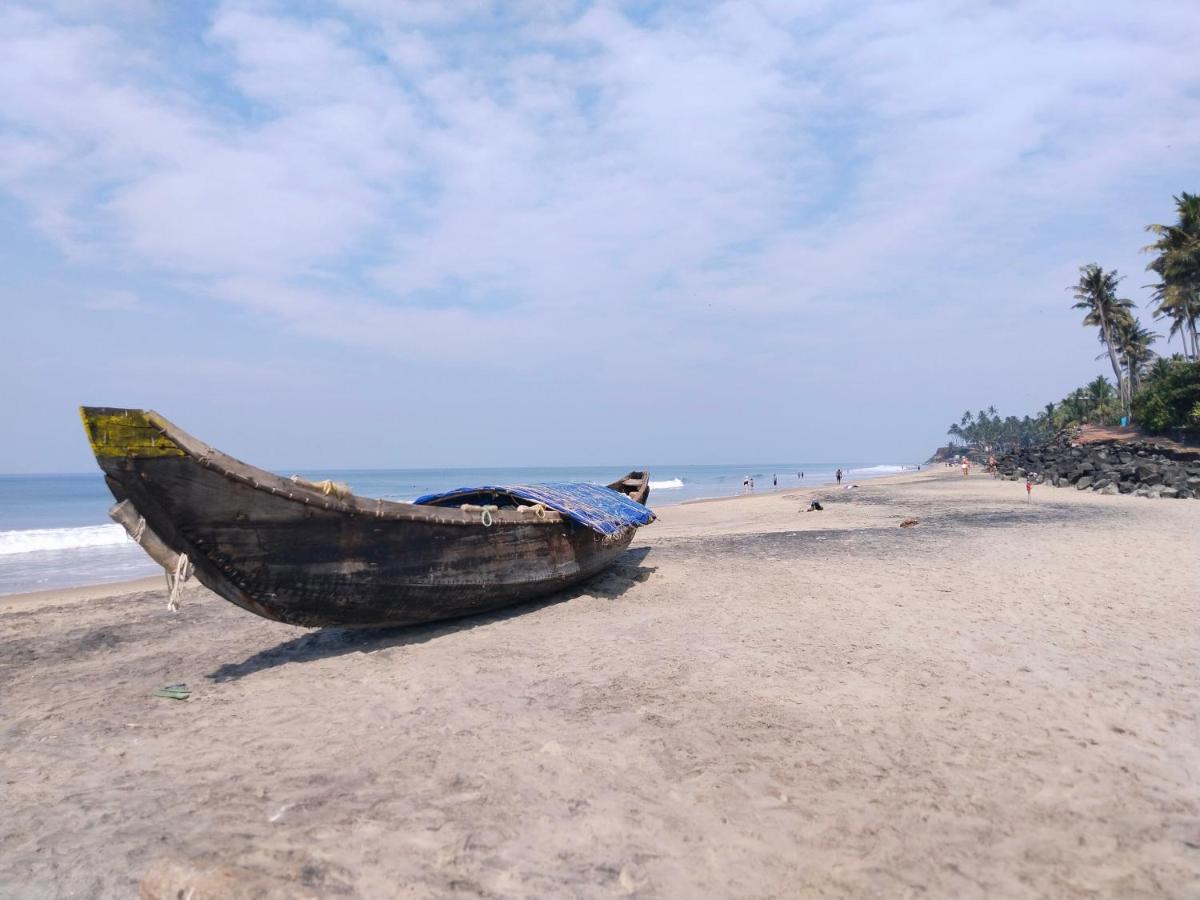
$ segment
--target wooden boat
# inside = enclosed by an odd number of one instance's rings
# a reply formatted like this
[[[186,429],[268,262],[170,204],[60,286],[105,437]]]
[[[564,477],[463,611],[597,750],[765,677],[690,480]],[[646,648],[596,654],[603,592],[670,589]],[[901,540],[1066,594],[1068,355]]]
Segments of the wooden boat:
[[[421,505],[355,496],[337,484],[284,478],[253,467],[205,445],[151,410],[85,407],[80,411],[92,448],[117,503],[110,513],[166,571],[174,602],[179,584],[192,573],[208,588],[238,606],[263,617],[302,626],[383,626],[411,624],[472,614],[547,595],[582,582],[611,564],[628,546],[638,524],[620,524],[605,535],[565,514],[494,488]],[[649,493],[649,474],[636,470],[609,486],[614,492],[591,487],[640,514],[641,525],[654,519],[644,505]]]

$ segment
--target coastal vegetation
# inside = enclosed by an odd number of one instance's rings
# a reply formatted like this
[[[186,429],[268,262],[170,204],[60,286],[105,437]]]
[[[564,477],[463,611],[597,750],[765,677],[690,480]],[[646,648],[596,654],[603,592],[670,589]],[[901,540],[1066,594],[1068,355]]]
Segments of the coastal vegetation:
[[[1123,411],[1128,414],[1130,402],[1129,387],[1132,377],[1128,360],[1123,359],[1121,336],[1141,327],[1130,311],[1135,308],[1133,301],[1117,296],[1117,288],[1121,279],[1116,270],[1106,272],[1098,264],[1092,263],[1080,268],[1079,280],[1073,288],[1076,308],[1087,310],[1082,324],[1098,328],[1100,341],[1105,348],[1112,366]]]
[[[1143,429],[1151,433],[1161,433],[1176,428],[1200,429],[1200,365],[1177,356],[1169,359],[1158,359],[1150,371],[1150,377],[1142,389],[1135,394],[1133,406],[1134,418]]]
[[[1101,375],[1034,415],[1001,417],[993,406],[975,413],[968,411],[948,429],[952,452],[958,442],[964,449],[1012,451],[1046,442],[1063,429],[1084,424],[1113,425],[1135,423],[1146,433],[1200,430],[1200,194],[1183,193],[1174,198],[1177,218],[1173,224],[1149,224],[1146,229],[1157,239],[1143,250],[1154,255],[1146,269],[1159,277],[1153,288],[1149,311],[1155,320],[1168,323],[1167,344],[1177,337],[1182,350],[1163,357],[1153,349],[1160,336],[1138,318],[1134,301],[1120,295],[1121,274],[1092,262],[1080,267],[1078,281],[1070,286],[1075,308],[1084,310],[1083,326],[1096,329],[1103,351],[1096,359],[1107,359],[1114,380]]]
[[[1151,224],[1146,228],[1159,239],[1144,249],[1157,254],[1147,267],[1160,278],[1153,295],[1156,317],[1166,319],[1171,322],[1168,338],[1179,335],[1183,346],[1183,356],[1195,363],[1200,357],[1200,339],[1197,332],[1200,325],[1200,195],[1184,193],[1175,198],[1178,220],[1172,225]]]

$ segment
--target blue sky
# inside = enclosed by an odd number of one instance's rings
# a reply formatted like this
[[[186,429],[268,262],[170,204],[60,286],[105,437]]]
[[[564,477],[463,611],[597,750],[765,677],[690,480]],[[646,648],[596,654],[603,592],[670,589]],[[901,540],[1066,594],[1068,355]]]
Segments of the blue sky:
[[[5,4],[0,23],[0,296],[5,325],[0,366],[7,401],[0,471],[86,471],[91,464],[74,409],[81,403],[153,407],[210,442],[260,465],[321,467],[837,460],[888,462],[923,458],[965,406],[1029,413],[1104,370],[1066,290],[1080,264],[1095,261],[1125,273],[1128,296],[1145,301],[1145,223],[1171,219],[1171,194],[1194,189],[1200,160],[1200,17],[1175,3],[786,2],[653,3],[232,2],[193,4],[76,1]]]

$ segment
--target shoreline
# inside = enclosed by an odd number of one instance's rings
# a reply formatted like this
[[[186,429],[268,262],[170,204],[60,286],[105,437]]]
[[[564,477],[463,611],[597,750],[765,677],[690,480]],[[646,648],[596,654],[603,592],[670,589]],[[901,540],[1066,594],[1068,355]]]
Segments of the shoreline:
[[[92,583],[60,588],[50,588],[11,594],[0,595],[0,613],[7,611],[7,607],[21,606],[27,609],[49,604],[71,604],[90,600],[105,599],[154,590],[163,586],[163,574],[122,581]]]
[[[24,590],[11,593],[0,593],[0,608],[9,603],[32,603],[45,602],[57,595],[65,595],[84,592],[83,596],[90,597],[107,590],[113,594],[123,594],[150,589],[148,585],[162,578],[158,573],[137,578],[114,581],[100,581],[54,587],[40,588],[32,591]],[[740,493],[722,496],[694,498],[670,503],[656,508],[656,514],[672,507],[765,497],[800,490],[814,491],[828,488],[835,483],[831,480],[827,482],[812,482],[806,485],[800,481],[798,487],[787,487],[767,488],[749,493]],[[874,475],[862,479],[863,484],[882,482],[901,476],[919,474],[914,470],[884,475]],[[927,466],[921,472],[927,471]]]
[[[802,480],[798,480],[795,487],[772,487],[750,492],[743,492],[725,496],[694,498],[670,505],[670,507],[723,502],[737,500],[747,500],[759,497],[777,496],[785,493],[808,492],[823,490],[847,490],[851,483],[857,484],[859,489],[871,485],[889,483],[902,483],[903,479],[909,476],[922,476],[934,470],[931,465],[921,464],[921,470],[915,469],[863,478],[859,482],[849,482],[840,486],[833,480],[818,482],[814,481],[806,483]]]
[[[37,593],[33,603],[0,597],[0,677],[4,684],[5,817],[0,822],[0,885],[34,895],[175,895],[179,893],[384,896],[403,883],[416,895],[907,895],[1064,895],[1188,895],[1199,882],[1200,753],[1195,744],[1198,586],[1185,560],[1200,558],[1200,505],[1038,487],[1029,501],[1021,484],[937,467],[875,479],[855,491],[819,486],[666,507],[614,566],[567,594],[481,616],[393,630],[304,629],[260,619],[190,584],[178,613],[166,610],[161,579]],[[155,697],[155,688],[182,682],[192,691],[185,701]],[[821,496],[825,512],[804,513],[810,495]]]
[[[59,588],[50,588],[0,595],[0,612],[10,605],[30,607],[50,603],[60,604],[151,591],[162,588],[162,574],[156,574],[135,579],[109,582],[96,582]],[[771,498],[800,497],[810,501],[816,493],[833,492],[834,499],[847,496],[852,492],[848,485],[839,486],[830,481],[796,487],[769,489],[725,496],[685,500],[655,509],[659,521],[646,528],[653,529],[662,522],[663,515],[674,509],[716,506],[766,500]],[[958,468],[932,464],[922,464],[922,468],[862,479],[853,490],[869,490],[877,486],[900,485],[943,476],[954,482],[963,480]],[[652,535],[642,530],[634,541],[635,545],[645,543]],[[983,477],[983,471],[978,469],[965,481],[970,482]],[[1063,489],[1039,486],[1039,492]],[[191,581],[189,587],[197,587],[197,582]]]

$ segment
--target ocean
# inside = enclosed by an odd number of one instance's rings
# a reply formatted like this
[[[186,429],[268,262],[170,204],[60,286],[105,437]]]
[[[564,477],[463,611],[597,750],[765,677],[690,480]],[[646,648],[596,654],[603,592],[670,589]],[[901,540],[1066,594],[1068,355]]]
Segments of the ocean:
[[[0,475],[0,595],[75,586],[126,581],[162,572],[106,515],[114,501],[98,473],[47,475]],[[628,470],[620,467],[574,467],[564,468],[345,470],[295,473],[310,479],[330,478],[349,484],[356,494],[407,502],[421,495],[462,486],[553,481],[580,481],[606,484],[616,480]],[[745,476],[754,477],[756,493],[773,490],[772,477],[778,475],[778,491],[832,482],[837,465],[821,463],[792,463],[764,465],[652,465],[650,507],[661,507],[697,499],[742,494]],[[916,466],[893,464],[875,465],[843,466],[852,482],[891,474]]]

